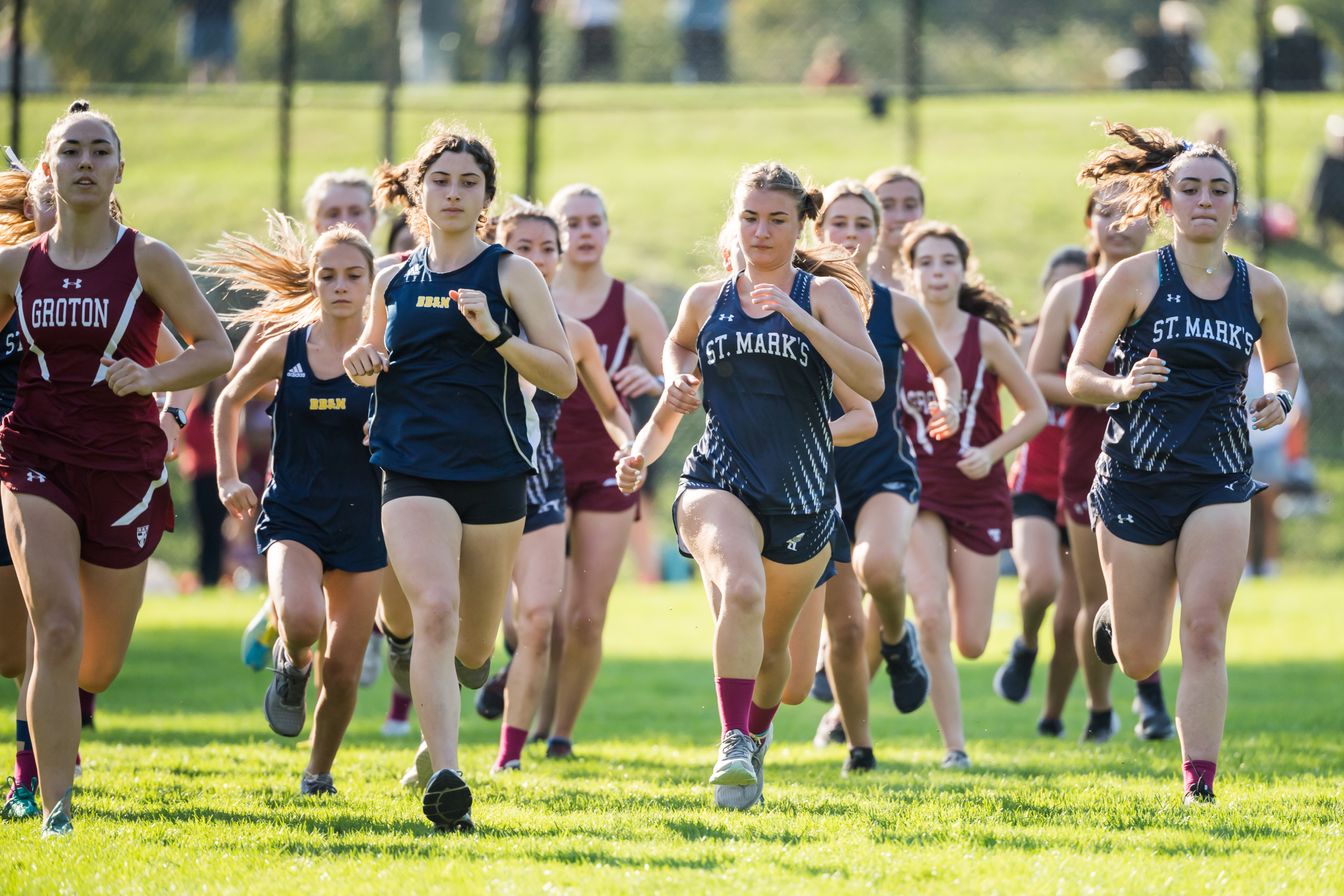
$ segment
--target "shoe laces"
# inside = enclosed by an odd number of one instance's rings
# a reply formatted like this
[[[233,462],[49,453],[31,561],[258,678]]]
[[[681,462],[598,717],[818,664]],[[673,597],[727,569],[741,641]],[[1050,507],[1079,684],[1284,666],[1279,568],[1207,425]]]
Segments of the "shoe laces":
[[[743,759],[750,760],[753,753],[754,740],[748,734],[736,729],[732,729],[724,734],[721,744],[721,756],[726,759]]]

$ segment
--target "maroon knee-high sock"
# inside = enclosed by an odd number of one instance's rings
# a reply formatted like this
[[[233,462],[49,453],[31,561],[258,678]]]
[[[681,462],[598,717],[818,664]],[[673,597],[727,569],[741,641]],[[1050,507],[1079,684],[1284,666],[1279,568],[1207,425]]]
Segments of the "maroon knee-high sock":
[[[716,677],[715,683],[722,726],[724,734],[731,730],[738,730],[746,732],[749,726],[749,715],[751,704],[751,698],[755,683],[754,679],[745,679]]]
[[[748,732],[758,737],[765,734],[769,727],[779,708],[778,703],[771,707],[767,708],[758,707],[753,700],[749,709]]]

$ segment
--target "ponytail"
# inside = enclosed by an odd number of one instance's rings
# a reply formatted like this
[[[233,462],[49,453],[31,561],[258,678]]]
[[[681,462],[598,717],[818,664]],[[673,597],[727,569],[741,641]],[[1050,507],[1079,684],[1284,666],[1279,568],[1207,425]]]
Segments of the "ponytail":
[[[815,276],[833,278],[842,283],[856,302],[865,322],[869,319],[872,303],[872,290],[868,279],[862,275],[852,261],[852,253],[840,246],[832,244],[825,244],[811,248],[794,250],[793,265]]]
[[[956,246],[965,272],[957,300],[959,309],[973,316],[984,319],[1000,330],[1010,342],[1016,340],[1017,324],[1013,317],[1011,303],[990,286],[976,268],[969,242],[953,225],[932,221],[919,223],[904,239],[901,249],[901,257],[908,268],[914,271],[914,255],[919,243],[928,237],[944,238]]]

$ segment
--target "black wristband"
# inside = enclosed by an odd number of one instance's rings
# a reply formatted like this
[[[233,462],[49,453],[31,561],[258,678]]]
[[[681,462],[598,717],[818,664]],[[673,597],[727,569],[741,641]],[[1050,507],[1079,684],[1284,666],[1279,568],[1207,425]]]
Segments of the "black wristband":
[[[506,324],[499,324],[500,332],[495,338],[485,343],[473,353],[473,357],[478,356],[487,349],[497,349],[516,335]]]

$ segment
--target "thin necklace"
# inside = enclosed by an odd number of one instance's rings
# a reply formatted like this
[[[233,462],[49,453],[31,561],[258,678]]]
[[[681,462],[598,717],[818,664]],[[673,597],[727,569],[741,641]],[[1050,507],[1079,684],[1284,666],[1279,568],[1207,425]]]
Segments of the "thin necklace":
[[[1216,269],[1212,266],[1205,267],[1180,261],[1173,251],[1173,256],[1176,260],[1177,264],[1183,267],[1202,270],[1207,275],[1213,275]]]

